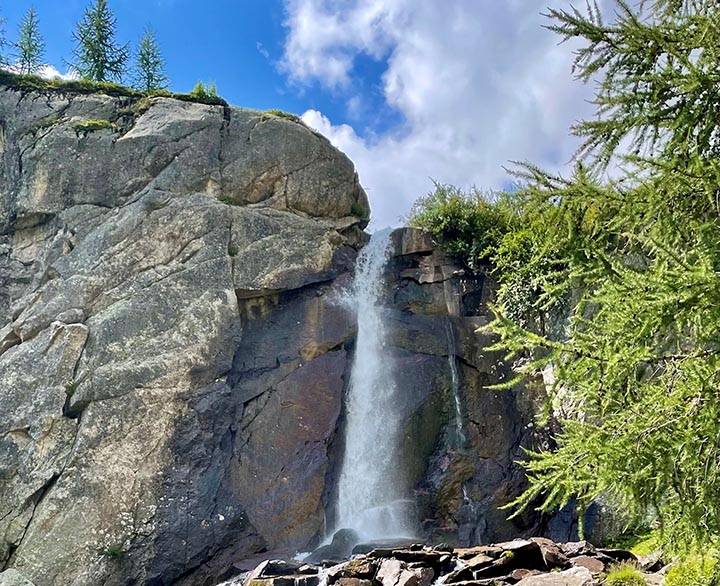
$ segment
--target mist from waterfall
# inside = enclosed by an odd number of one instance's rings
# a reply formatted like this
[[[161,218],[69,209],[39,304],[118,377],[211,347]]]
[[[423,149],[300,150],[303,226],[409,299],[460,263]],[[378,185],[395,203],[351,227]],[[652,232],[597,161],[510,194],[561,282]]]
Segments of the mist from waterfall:
[[[346,399],[345,447],[339,479],[335,529],[352,528],[365,540],[410,536],[415,533],[414,502],[408,499],[399,458],[402,421],[391,359],[388,352],[381,300],[384,269],[388,258],[389,230],[374,233],[358,259],[354,281],[344,300],[347,306],[356,313],[358,330],[355,352]]]

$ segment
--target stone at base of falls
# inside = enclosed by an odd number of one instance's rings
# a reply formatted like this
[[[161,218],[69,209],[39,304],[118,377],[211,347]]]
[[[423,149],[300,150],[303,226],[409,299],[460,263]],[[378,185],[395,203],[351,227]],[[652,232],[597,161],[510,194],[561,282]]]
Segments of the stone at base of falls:
[[[360,540],[359,535],[352,529],[343,528],[337,531],[334,535],[330,544],[319,548],[312,552],[305,560],[308,563],[320,563],[324,561],[340,561],[349,557],[354,552],[353,548]]]
[[[0,586],[35,586],[32,582],[26,578],[19,572],[13,569],[9,569],[5,571],[0,573]]]
[[[326,586],[429,586],[434,583],[449,586],[599,586],[607,569],[625,559],[636,565],[647,584],[663,585],[662,555],[659,551],[650,564],[658,571],[650,573],[642,560],[636,560],[632,553],[624,550],[607,550],[613,557],[585,542],[558,543],[542,538],[532,538],[527,540],[521,539],[492,545],[453,549],[445,545],[433,547],[417,544],[397,549],[383,548],[359,555],[354,555],[353,559],[330,567],[307,565],[303,566],[271,561],[264,562],[245,578],[242,586],[310,586],[314,576]],[[237,582],[227,582],[227,586],[241,583]]]

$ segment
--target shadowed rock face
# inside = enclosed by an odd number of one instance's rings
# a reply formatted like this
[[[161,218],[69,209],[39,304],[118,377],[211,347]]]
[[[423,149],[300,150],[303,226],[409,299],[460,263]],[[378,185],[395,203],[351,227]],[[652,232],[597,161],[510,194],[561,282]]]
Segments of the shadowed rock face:
[[[351,162],[324,139],[303,125],[253,111],[160,99],[145,101],[96,95],[24,93],[3,86],[0,90],[0,520],[0,569],[14,567],[37,584],[146,584],[197,583],[223,573],[230,561],[270,547],[303,547],[320,531],[328,449],[339,412],[351,325],[332,299],[334,282],[352,266],[369,208]],[[107,120],[106,128],[84,131],[83,120]]]
[[[527,486],[524,473],[514,462],[524,456],[521,447],[535,447],[546,438],[532,424],[544,397],[539,392],[520,385],[506,390],[488,389],[512,376],[510,365],[504,363],[502,353],[486,350],[494,341],[492,335],[476,331],[491,320],[488,304],[494,298],[496,285],[488,273],[471,274],[434,246],[428,235],[417,229],[403,228],[392,233],[393,254],[387,273],[388,334],[397,369],[399,384],[408,403],[405,426],[406,448],[402,456],[407,465],[410,486],[415,487],[423,531],[432,540],[468,545],[511,539],[519,535],[545,534],[547,519],[532,515],[507,521],[508,512],[497,509],[514,498]],[[455,413],[450,369],[448,331],[454,337],[459,376],[459,398],[465,438],[459,442],[455,430]],[[573,535],[572,515],[565,522],[555,521],[558,538],[567,539]]]

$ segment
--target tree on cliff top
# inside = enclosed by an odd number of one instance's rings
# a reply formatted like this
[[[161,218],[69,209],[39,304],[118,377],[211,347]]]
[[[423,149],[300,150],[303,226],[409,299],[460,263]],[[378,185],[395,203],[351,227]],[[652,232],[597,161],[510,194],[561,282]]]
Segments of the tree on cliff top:
[[[135,87],[141,91],[150,92],[154,90],[166,89],[168,85],[168,77],[165,72],[165,64],[158,44],[154,32],[149,28],[147,28],[139,44],[136,56],[135,73]]]
[[[94,4],[88,6],[82,19],[77,25],[72,37],[76,42],[76,46],[73,50],[74,61],[73,66],[82,78],[98,82],[119,81],[126,71],[126,64],[130,53],[129,44],[121,45],[115,41],[116,27],[116,20],[109,8],[106,0],[95,0]]]
[[[17,65],[21,74],[35,74],[42,64],[44,54],[45,46],[44,42],[39,32],[38,21],[35,9],[31,6],[26,13],[20,26],[16,45],[18,61]]]
[[[5,35],[5,28],[6,20],[4,17],[0,17],[0,67],[7,67],[8,63],[7,55],[5,53],[6,48],[8,45]]]

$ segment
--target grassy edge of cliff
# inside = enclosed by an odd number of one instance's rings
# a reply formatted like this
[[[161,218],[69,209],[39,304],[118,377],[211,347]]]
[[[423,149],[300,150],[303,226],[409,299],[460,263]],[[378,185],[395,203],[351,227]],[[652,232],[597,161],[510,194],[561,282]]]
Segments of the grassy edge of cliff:
[[[139,91],[129,87],[109,82],[96,82],[82,79],[74,80],[66,80],[58,78],[47,79],[36,75],[18,74],[4,70],[0,70],[0,85],[24,92],[30,91],[68,93],[83,95],[92,94],[102,94],[114,97],[142,98],[147,97],[166,97],[186,101],[210,105],[229,106],[228,102],[219,96],[206,92],[175,93],[164,90],[156,90],[148,93]]]

